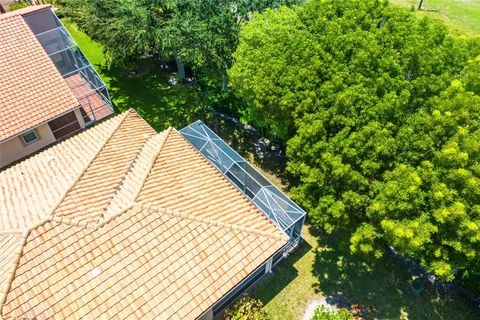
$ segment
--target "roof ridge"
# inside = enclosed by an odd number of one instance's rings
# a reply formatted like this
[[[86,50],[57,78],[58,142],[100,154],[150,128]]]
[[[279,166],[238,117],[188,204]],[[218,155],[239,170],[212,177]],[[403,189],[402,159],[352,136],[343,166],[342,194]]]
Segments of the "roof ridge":
[[[76,178],[74,179],[69,187],[65,189],[65,191],[50,211],[49,216],[54,216],[54,213],[65,199],[69,193],[78,182],[85,173],[90,166],[111,139],[121,126],[124,122],[127,117],[130,113],[130,110],[129,110],[119,116],[123,117],[117,126],[112,132],[105,140],[105,141],[98,150],[93,156]]]
[[[116,192],[112,195],[111,199],[105,208],[102,214],[104,219],[112,215],[114,215],[117,210],[121,208],[121,204],[117,203],[123,199],[129,203],[134,201],[138,196],[149,175],[152,168],[165,144],[172,129],[171,126],[165,130],[149,138],[137,153],[129,168],[118,185]],[[143,156],[148,158],[146,159],[146,165],[139,167],[139,161]],[[149,154],[147,150],[152,142],[153,152]],[[127,183],[132,182],[134,185],[129,190],[127,190]],[[156,140],[160,140],[157,145]]]
[[[38,224],[31,228],[24,230],[21,238],[21,242],[18,247],[10,268],[10,272],[9,272],[3,288],[0,288],[0,320],[3,315],[3,307],[5,303],[12,284],[15,278],[15,274],[17,269],[19,265],[20,260],[23,255],[23,250],[27,242],[27,239],[32,230],[45,223],[50,219],[44,219],[38,223]]]
[[[49,216],[39,221],[35,224],[33,226],[29,227],[22,231],[21,242],[17,248],[17,252],[11,266],[11,270],[8,274],[7,280],[5,282],[5,286],[2,288],[0,288],[0,320],[3,315],[3,307],[5,303],[12,284],[15,278],[15,274],[17,269],[19,265],[20,260],[23,255],[23,250],[27,243],[27,239],[31,232],[41,226],[49,222],[54,222],[54,216]]]
[[[172,216],[190,220],[213,226],[218,226],[227,228],[232,230],[236,230],[267,237],[272,239],[279,240],[289,240],[282,232],[282,236],[279,236],[249,228],[246,228],[235,224],[231,224],[211,219],[199,217],[194,215],[185,213],[178,209],[163,209],[147,203],[134,202],[131,207],[145,208],[152,211],[158,211],[163,210],[167,214]]]

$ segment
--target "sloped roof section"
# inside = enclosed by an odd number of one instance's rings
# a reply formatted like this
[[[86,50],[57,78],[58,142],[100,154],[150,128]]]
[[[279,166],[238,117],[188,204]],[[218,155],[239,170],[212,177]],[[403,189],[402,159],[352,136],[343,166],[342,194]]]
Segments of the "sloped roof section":
[[[0,316],[11,318],[61,319],[70,318],[195,319],[264,262],[288,243],[288,237],[249,199],[183,137],[175,129],[170,128],[158,134],[132,109],[46,150],[38,155],[0,173],[0,217],[7,227],[0,235],[0,246],[11,244],[13,249],[0,255],[0,270],[11,270],[0,285]]]
[[[67,194],[53,214],[57,216],[73,219],[86,223],[99,220],[103,214],[122,182],[124,177],[132,166],[147,140],[157,134],[139,115],[132,111],[127,114],[122,122],[115,132],[89,165]]]
[[[123,121],[129,112],[110,119],[81,133],[47,149],[34,156],[23,161],[14,166],[0,172],[0,230],[23,230],[31,227],[48,216],[63,197],[65,193],[78,178]]]
[[[149,319],[195,319],[262,263],[282,247],[283,243],[273,236],[236,229],[206,220],[198,220],[170,211],[134,206],[94,229],[87,229],[62,223],[48,222],[32,231],[27,239],[20,262],[2,313],[8,317],[45,319],[52,318],[64,319],[68,318]]]
[[[258,208],[214,167],[188,142],[176,130],[172,130],[149,174],[136,200],[142,203],[150,203],[155,206],[171,209],[178,209],[198,217],[220,221],[274,234],[282,233]]]
[[[78,102],[36,38],[22,17],[22,14],[48,8],[48,6],[39,6],[0,15],[0,72],[0,78],[2,82],[0,89],[0,142],[17,135],[37,125],[71,110],[78,106]]]
[[[20,256],[20,251],[24,243],[24,238],[22,232],[10,232],[0,231],[0,296],[2,291],[8,290],[8,287],[12,280],[12,273],[15,269],[17,261]],[[1,300],[0,302],[0,309],[1,307]],[[0,319],[2,317],[0,313]]]

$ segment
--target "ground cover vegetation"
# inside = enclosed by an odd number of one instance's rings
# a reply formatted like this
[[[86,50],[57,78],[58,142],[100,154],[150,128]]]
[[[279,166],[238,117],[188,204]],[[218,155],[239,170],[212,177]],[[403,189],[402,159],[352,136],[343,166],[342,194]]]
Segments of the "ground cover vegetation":
[[[476,36],[480,35],[480,25],[479,21],[480,17],[480,1],[464,0],[424,0],[422,3],[422,10],[416,10],[420,3],[420,0],[391,0],[392,4],[397,4],[417,11],[415,14],[427,16],[438,19],[445,23],[448,26],[452,33],[460,35]]]
[[[245,113],[249,121],[266,128],[287,142],[288,170],[299,178],[299,184],[292,191],[293,197],[305,207],[313,224],[328,232],[343,230],[350,232],[350,250],[371,259],[380,258],[388,246],[392,246],[402,255],[413,258],[445,281],[480,273],[480,161],[479,127],[480,107],[480,47],[478,39],[451,36],[445,26],[440,23],[380,0],[356,1],[311,0],[301,7],[268,10],[255,16],[242,30],[230,74],[232,86],[249,103]]]

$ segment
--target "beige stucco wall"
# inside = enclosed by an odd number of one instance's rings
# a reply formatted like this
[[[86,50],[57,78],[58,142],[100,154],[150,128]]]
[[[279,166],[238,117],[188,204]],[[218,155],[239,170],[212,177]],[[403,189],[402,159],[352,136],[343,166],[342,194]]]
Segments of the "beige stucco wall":
[[[39,138],[38,140],[28,145],[24,144],[20,136],[15,137],[0,144],[0,167],[4,166],[22,158],[54,142],[55,139],[47,123],[39,126],[35,129]]]

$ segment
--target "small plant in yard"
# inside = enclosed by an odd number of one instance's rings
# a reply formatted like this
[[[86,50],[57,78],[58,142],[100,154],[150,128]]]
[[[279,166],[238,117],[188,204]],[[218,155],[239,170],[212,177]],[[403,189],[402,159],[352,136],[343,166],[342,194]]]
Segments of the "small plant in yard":
[[[225,311],[225,320],[267,320],[268,318],[266,314],[262,309],[264,304],[258,299],[253,298],[245,294],[230,308]]]
[[[333,310],[325,307],[326,306],[320,305],[314,312],[314,314],[311,320],[358,320],[362,319],[358,317],[354,317],[348,310],[344,309]]]

